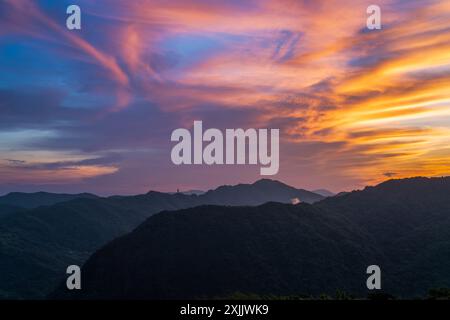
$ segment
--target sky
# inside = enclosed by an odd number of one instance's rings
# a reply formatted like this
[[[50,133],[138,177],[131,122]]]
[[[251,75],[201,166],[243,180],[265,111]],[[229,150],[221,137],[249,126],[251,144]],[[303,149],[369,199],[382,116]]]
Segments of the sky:
[[[142,193],[151,190],[169,191],[195,189],[205,190],[224,184],[249,183],[261,178],[258,165],[175,166],[171,161],[170,153],[174,143],[170,141],[171,132],[177,128],[191,128],[194,120],[202,120],[204,128],[280,128],[280,168],[278,174],[270,177],[297,187],[311,189],[326,188],[335,192],[356,189],[392,178],[419,176],[444,176],[450,174],[450,1],[419,0],[362,1],[304,0],[209,0],[133,1],[117,0],[99,1],[1,0],[0,5],[0,194],[12,191],[93,192],[101,195]],[[71,4],[79,5],[82,13],[82,30],[66,29],[66,8]],[[375,3],[381,8],[382,30],[366,29],[367,7]]]

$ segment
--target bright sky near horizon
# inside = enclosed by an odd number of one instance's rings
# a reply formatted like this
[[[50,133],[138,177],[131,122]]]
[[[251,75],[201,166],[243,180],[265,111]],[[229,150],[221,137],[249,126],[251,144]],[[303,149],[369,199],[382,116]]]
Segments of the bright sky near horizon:
[[[125,194],[145,192],[151,189],[166,191],[210,188],[218,185],[259,180],[259,166],[174,166],[170,160],[170,133],[176,128],[192,126],[194,120],[202,120],[205,127],[222,128],[280,128],[280,171],[274,178],[295,186],[309,189],[326,188],[336,191],[349,190],[391,178],[450,175],[450,1],[408,0],[375,1],[382,9],[382,30],[366,30],[366,9],[373,1],[276,0],[222,1],[211,0],[133,1],[118,0],[96,1],[5,0],[0,3],[0,193],[11,191],[29,191],[92,192],[100,194]],[[68,4],[78,4],[82,11],[82,29],[69,31],[65,25]]]

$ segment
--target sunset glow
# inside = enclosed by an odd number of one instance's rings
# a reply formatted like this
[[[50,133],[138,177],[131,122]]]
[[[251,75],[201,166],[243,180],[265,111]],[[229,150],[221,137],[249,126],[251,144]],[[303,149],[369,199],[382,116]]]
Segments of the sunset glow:
[[[274,178],[298,187],[311,189],[327,188],[333,191],[351,190],[388,179],[416,176],[442,176],[450,174],[450,5],[448,1],[377,1],[383,12],[383,29],[370,31],[366,29],[366,9],[371,1],[312,1],[276,0],[270,1],[119,1],[46,1],[8,0],[0,2],[0,193],[16,190],[92,191],[101,194],[145,192],[149,190],[206,189],[222,184],[254,181],[260,178],[258,166],[212,167],[205,166],[177,167],[170,162],[170,132],[179,127],[192,126],[193,120],[202,120],[205,126],[219,128],[280,128],[280,170]],[[66,6],[76,2],[83,11],[83,27],[79,32],[65,29]]]

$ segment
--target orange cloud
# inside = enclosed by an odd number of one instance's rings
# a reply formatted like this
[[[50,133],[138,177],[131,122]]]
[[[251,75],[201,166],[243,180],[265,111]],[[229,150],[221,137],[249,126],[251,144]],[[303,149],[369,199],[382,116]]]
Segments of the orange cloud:
[[[284,164],[294,173],[299,159],[304,160],[301,165],[317,172],[361,184],[377,182],[385,178],[384,173],[395,172],[397,177],[416,175],[449,175],[450,108],[450,5],[444,1],[431,1],[426,3],[381,1],[383,29],[378,31],[365,30],[367,1],[299,1],[287,0],[246,2],[224,1],[111,1],[112,11],[87,5],[89,14],[117,23],[105,37],[112,50],[98,48],[75,33],[68,32],[31,3],[21,0],[9,2],[22,12],[24,3],[28,5],[27,14],[61,36],[67,42],[110,72],[118,85],[116,110],[120,111],[136,96],[155,104],[162,110],[180,118],[180,122],[191,118],[190,112],[201,106],[214,106],[227,109],[249,109],[258,111],[255,118],[245,120],[253,125],[266,126],[282,124],[283,138],[289,149]],[[190,62],[158,69],[152,61],[154,54],[164,58],[172,48],[165,47],[166,41],[178,37],[190,39],[191,36],[217,40],[219,49],[202,55],[208,48],[197,51],[175,52],[173,56]],[[303,155],[304,150],[315,149],[311,154]],[[83,168],[87,174],[91,169]]]

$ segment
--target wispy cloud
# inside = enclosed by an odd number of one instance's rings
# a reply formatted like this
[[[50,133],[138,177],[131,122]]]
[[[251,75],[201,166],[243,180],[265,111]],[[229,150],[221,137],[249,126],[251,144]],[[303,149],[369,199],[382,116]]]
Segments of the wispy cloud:
[[[0,66],[4,72],[0,85],[0,130],[19,136],[27,129],[53,133],[29,140],[11,138],[8,146],[2,145],[2,158],[29,162],[16,155],[30,150],[54,154],[51,160],[33,160],[33,170],[40,173],[32,178],[6,161],[0,175],[2,181],[35,182],[50,175],[67,184],[78,174],[100,191],[113,183],[124,185],[123,189],[141,191],[152,185],[161,189],[178,187],[172,173],[186,182],[201,169],[211,173],[202,185],[188,187],[208,188],[211,184],[236,182],[243,177],[250,180],[257,178],[257,171],[219,168],[173,168],[167,156],[170,151],[169,135],[171,130],[180,126],[190,126],[195,118],[212,127],[279,127],[282,131],[281,168],[278,178],[303,187],[328,187],[337,191],[380,181],[390,176],[435,175],[450,175],[448,162],[450,155],[450,5],[445,1],[381,1],[383,30],[365,31],[367,1],[253,1],[128,1],[112,0],[107,2],[79,1],[83,14],[83,30],[70,33],[64,26],[65,1],[50,6],[46,1],[8,0],[0,4]],[[61,154],[101,159],[105,153],[122,154],[121,159],[112,164],[77,163],[77,158],[71,166]]]

